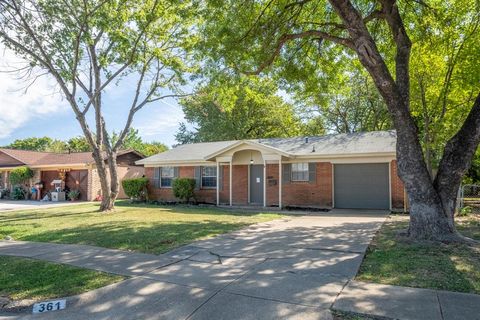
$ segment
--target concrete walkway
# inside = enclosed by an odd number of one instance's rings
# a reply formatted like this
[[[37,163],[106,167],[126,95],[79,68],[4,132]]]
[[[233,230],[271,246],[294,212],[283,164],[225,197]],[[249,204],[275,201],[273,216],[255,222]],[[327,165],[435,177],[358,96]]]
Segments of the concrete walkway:
[[[45,208],[68,206],[89,203],[87,202],[78,201],[76,202],[71,202],[67,201],[63,202],[40,201],[20,200],[5,200],[1,199],[0,202],[0,212],[10,211],[17,210],[27,210]]]
[[[385,219],[384,215],[357,215],[347,212],[290,218],[254,225],[236,232],[197,242],[158,256],[79,245],[70,245],[0,241],[0,255],[22,256],[62,263],[119,274],[131,276],[128,280],[67,299],[67,310],[38,315],[16,315],[7,318],[24,319],[227,319],[332,319],[329,310],[342,290],[356,274],[370,240]]]
[[[444,291],[386,285],[361,282],[351,281],[340,294],[333,306],[334,309],[395,319],[410,320],[418,319],[441,320],[480,320],[480,295]]]

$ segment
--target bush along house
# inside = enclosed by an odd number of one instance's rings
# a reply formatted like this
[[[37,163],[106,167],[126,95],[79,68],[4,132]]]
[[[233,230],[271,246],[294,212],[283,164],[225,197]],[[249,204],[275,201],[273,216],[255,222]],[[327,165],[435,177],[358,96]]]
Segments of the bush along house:
[[[145,173],[149,180],[149,188],[150,198],[161,201],[176,201],[171,188],[173,179],[180,177],[190,177],[196,180],[196,198],[198,202],[220,205],[244,205],[281,207],[378,209],[404,211],[406,202],[403,184],[397,175],[396,156],[396,134],[393,130],[350,134],[339,134],[310,137],[282,138],[213,142],[180,145],[168,151],[135,162],[145,166]]]
[[[65,187],[71,190],[79,190],[79,200],[92,201],[96,199],[101,193],[100,181],[91,152],[69,153],[57,153],[41,152],[0,148],[0,189],[11,189],[9,173],[16,168],[21,167],[28,167],[33,170],[34,176],[24,186],[26,190],[40,183],[44,186],[40,190],[42,199],[45,194],[54,189],[52,182],[56,180],[62,180]],[[118,152],[117,160],[119,180],[144,176],[144,170],[143,166],[137,165],[134,162],[144,158],[142,154],[132,150],[125,150]],[[127,198],[121,186],[119,198]]]

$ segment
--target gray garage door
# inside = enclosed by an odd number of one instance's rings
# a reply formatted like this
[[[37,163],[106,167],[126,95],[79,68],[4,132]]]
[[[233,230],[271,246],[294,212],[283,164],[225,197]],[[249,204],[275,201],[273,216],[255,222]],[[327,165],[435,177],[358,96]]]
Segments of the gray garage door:
[[[389,209],[389,165],[383,164],[336,164],[334,167],[334,204],[336,208],[350,208],[373,209]]]

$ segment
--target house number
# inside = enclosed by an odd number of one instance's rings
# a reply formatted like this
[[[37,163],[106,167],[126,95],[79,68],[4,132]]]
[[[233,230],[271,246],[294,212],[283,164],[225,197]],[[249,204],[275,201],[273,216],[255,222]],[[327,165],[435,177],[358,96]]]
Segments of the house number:
[[[64,298],[63,300],[59,300],[43,302],[38,303],[34,304],[33,309],[33,313],[41,313],[61,310],[66,308],[66,301]]]

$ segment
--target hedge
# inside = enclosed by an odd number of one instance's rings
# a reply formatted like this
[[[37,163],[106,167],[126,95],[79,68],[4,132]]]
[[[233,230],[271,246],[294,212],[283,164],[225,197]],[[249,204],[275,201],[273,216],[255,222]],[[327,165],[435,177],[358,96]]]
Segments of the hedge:
[[[175,197],[179,199],[187,202],[191,199],[194,198],[194,191],[196,184],[196,180],[191,178],[178,178],[173,180],[172,185],[173,193]]]
[[[147,195],[147,192],[148,178],[134,178],[132,179],[126,179],[122,180],[122,185],[126,195],[131,199],[140,200],[145,200]]]

